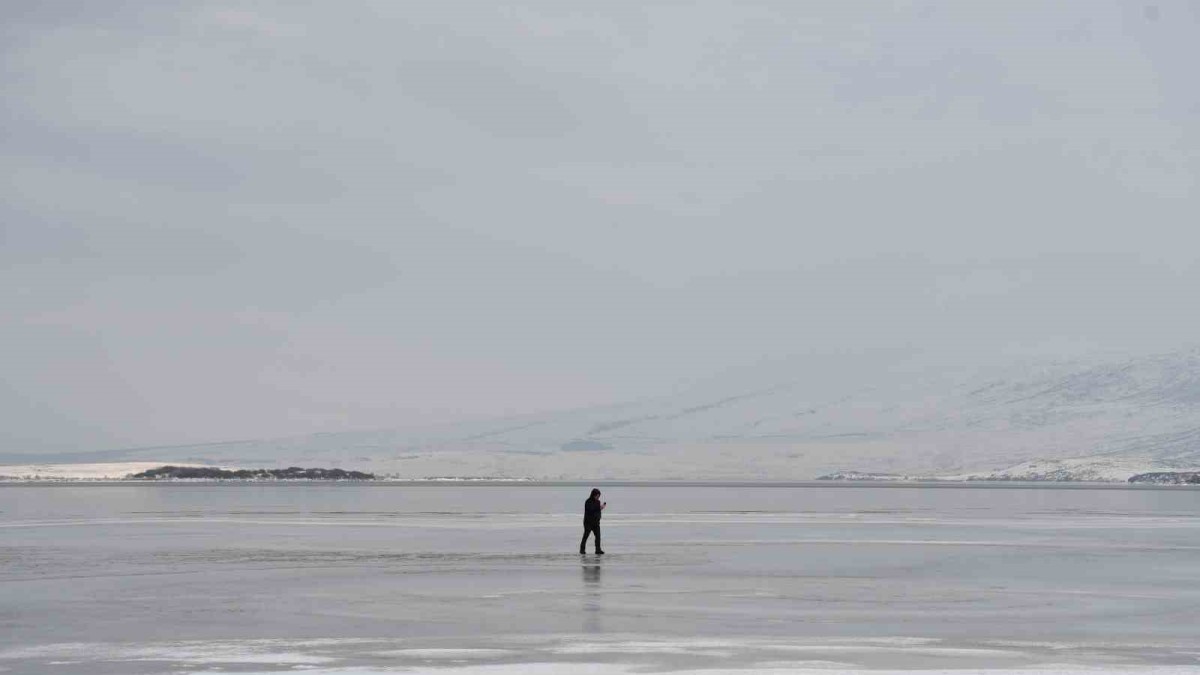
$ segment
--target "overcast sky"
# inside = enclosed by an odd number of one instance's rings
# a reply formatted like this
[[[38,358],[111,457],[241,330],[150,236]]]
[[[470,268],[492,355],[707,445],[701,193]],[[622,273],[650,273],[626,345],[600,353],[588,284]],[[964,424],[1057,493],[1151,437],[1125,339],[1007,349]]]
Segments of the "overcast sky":
[[[55,2],[12,0],[0,4],[0,452],[81,450],[387,427],[597,404],[671,392],[682,383],[769,359],[799,367],[838,356],[873,367],[914,354],[982,363],[1012,355],[1163,351],[1194,343],[1200,333],[1200,188],[1200,2],[560,2],[515,5],[451,2]],[[865,365],[844,376],[870,379]]]

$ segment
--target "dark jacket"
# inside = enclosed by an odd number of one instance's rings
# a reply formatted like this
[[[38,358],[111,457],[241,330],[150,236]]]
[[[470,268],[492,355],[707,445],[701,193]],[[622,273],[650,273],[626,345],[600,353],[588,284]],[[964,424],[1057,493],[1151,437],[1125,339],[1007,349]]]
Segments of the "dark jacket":
[[[590,498],[585,501],[584,525],[588,527],[593,527],[598,526],[601,518],[602,508],[602,504],[599,499]]]

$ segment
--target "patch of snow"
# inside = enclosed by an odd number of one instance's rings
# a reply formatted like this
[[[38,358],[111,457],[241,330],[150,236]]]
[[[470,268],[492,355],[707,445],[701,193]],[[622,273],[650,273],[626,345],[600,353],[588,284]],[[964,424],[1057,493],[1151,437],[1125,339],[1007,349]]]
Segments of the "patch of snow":
[[[165,461],[141,461],[96,463],[48,464],[0,465],[0,480],[87,481],[123,480],[126,476],[169,464],[180,466],[201,466],[194,464],[183,464]]]
[[[1125,482],[1132,476],[1143,473],[1176,471],[1176,468],[1162,466],[1152,458],[1135,456],[1099,456],[1062,459],[1042,459],[1028,461],[996,472],[963,474],[938,477],[943,480],[988,481],[1004,480],[1027,481]]]

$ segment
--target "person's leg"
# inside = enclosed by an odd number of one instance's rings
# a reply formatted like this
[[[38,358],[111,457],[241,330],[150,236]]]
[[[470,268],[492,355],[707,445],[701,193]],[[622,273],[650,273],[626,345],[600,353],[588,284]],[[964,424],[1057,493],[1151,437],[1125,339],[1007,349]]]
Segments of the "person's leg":
[[[590,532],[589,528],[585,526],[582,539],[580,545],[580,554],[585,554],[585,546]]]
[[[601,545],[601,532],[600,527],[598,524],[591,529],[594,533],[594,538],[595,550],[597,554],[603,553]]]

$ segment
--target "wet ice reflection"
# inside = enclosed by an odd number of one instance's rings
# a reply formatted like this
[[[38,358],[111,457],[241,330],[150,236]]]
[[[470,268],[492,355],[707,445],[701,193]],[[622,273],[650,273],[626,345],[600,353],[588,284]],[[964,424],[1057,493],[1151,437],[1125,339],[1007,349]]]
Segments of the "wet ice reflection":
[[[602,614],[602,591],[601,587],[602,571],[602,564],[598,562],[585,562],[581,565],[583,588],[583,610],[582,633],[587,634],[597,634],[603,632]]]

